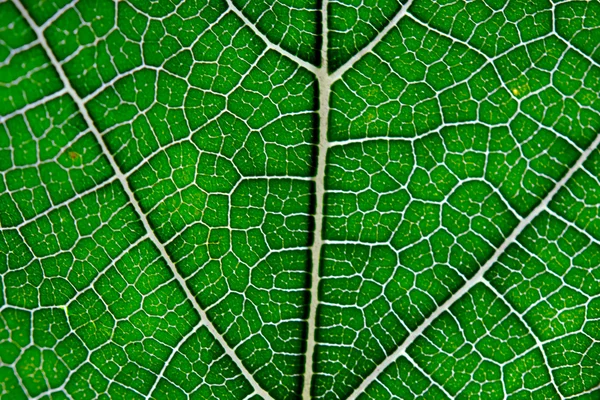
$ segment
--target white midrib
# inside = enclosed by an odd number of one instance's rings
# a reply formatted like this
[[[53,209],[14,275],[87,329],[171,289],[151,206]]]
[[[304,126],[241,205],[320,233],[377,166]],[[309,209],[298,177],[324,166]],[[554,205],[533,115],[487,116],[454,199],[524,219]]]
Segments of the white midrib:
[[[326,159],[329,142],[327,137],[330,94],[332,82],[328,72],[327,44],[327,0],[323,0],[322,19],[322,27],[321,66],[315,73],[318,82],[319,98],[319,133],[317,165],[316,175],[314,179],[316,201],[315,205],[313,243],[311,247],[311,276],[310,299],[308,314],[305,368],[302,397],[307,400],[311,397],[312,378],[314,373],[314,354],[316,346],[316,330],[317,310],[319,302],[318,293],[320,279],[319,274],[321,254],[323,243],[323,225],[324,215]]]
[[[313,240],[311,247],[311,275],[310,302],[307,319],[307,336],[303,388],[302,397],[307,400],[311,398],[311,386],[314,373],[314,355],[316,347],[316,322],[317,318],[320,258],[323,244],[323,226],[325,191],[325,175],[327,151],[330,145],[327,137],[330,95],[332,84],[338,79],[361,58],[375,47],[401,19],[405,15],[413,0],[408,0],[398,12],[371,42],[354,55],[330,75],[328,69],[328,60],[327,56],[328,42],[327,9],[329,0],[322,0],[321,19],[322,26],[321,45],[321,67],[316,67],[273,42],[233,4],[232,0],[226,0],[230,10],[265,43],[268,48],[291,59],[298,65],[315,74],[318,82],[319,98],[319,138],[318,145],[317,170],[314,178],[316,202],[315,206]]]
[[[72,86],[60,63],[56,58],[43,34],[43,30],[35,22],[20,0],[14,0],[14,3],[33,30],[59,76],[67,92],[76,104],[81,114],[101,147],[129,200],[139,217],[149,237],[169,266],[176,279],[184,291],[186,296],[200,316],[201,324],[205,326],[220,344],[227,355],[231,358],[254,389],[255,393],[266,399],[273,399],[256,381],[253,376],[246,368],[240,359],[211,322],[204,311],[199,305],[169,256],[164,246],[155,235],[146,216],[143,212],[128,184],[126,177],[119,168],[107,147],[87,110],[83,101]],[[151,398],[152,393],[148,393]],[[178,345],[173,352],[180,346]]]
[[[399,21],[406,13],[413,0],[409,0],[371,42],[348,60],[330,75],[328,69],[328,16],[327,9],[329,0],[323,0],[321,14],[322,31],[321,54],[321,67],[309,69],[316,75],[319,91],[319,133],[317,167],[316,175],[314,179],[315,185],[315,224],[311,249],[311,274],[310,303],[308,313],[306,352],[302,398],[306,400],[311,399],[311,391],[314,372],[314,360],[316,345],[316,331],[317,311],[319,303],[318,294],[320,280],[319,273],[323,243],[324,206],[325,202],[325,177],[327,152],[330,145],[328,138],[328,123],[331,86],[338,79],[361,58],[375,47]]]
[[[323,216],[325,192],[324,184],[325,180],[326,155],[329,144],[327,137],[330,92],[333,81],[328,72],[327,53],[327,34],[322,34],[321,53],[321,67],[316,67],[274,43],[262,32],[233,4],[231,0],[226,0],[229,7],[257,36],[261,38],[268,48],[286,56],[302,67],[314,74],[318,81],[319,99],[319,134],[317,164],[317,170],[314,178],[316,202],[315,206],[313,240],[311,247],[311,277],[310,302],[307,319],[307,334],[304,375],[302,395],[303,399],[310,399],[312,378],[314,370],[313,365],[314,352],[316,347],[315,339],[318,298],[320,255],[323,243],[322,237],[323,227]],[[322,31],[327,33],[327,0],[323,0],[321,16],[322,20]]]

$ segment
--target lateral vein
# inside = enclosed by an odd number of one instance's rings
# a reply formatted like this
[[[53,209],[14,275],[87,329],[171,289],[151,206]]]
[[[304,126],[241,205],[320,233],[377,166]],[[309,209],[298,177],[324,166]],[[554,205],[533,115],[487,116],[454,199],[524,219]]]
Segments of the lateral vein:
[[[143,212],[128,184],[127,180],[112,156],[88,112],[82,99],[73,88],[60,63],[55,56],[43,34],[43,30],[37,25],[21,2],[21,0],[14,0],[15,5],[37,35],[39,41],[57,72],[68,94],[72,97],[84,119],[101,147],[130,202],[134,208],[150,238],[169,266],[176,279],[184,291],[186,296],[200,316],[201,324],[205,325],[210,332],[220,344],[226,353],[240,369],[257,394],[268,399],[273,399],[256,381],[253,376],[246,368],[242,362],[208,318],[205,312],[199,305],[172,261],[163,245],[155,235],[146,216]]]
[[[347,61],[335,71],[331,75],[331,82],[335,81],[339,78],[360,59],[374,48],[387,34],[390,30],[394,28],[407,12],[413,1],[414,0],[408,0],[390,21],[389,24],[384,27],[371,42],[355,54]]]
[[[380,364],[373,371],[354,391],[348,398],[348,400],[356,399],[378,376],[382,372],[391,364],[396,361],[399,357],[405,354],[408,346],[414,342],[441,314],[447,310],[473,287],[477,284],[483,281],[485,274],[506,250],[509,245],[513,243],[524,229],[540,214],[547,209],[551,200],[573,175],[582,166],[594,149],[596,149],[600,143],[600,133],[586,150],[582,152],[578,159],[561,179],[534,210],[523,219],[520,222],[511,233],[477,273],[471,278],[456,292],[421,323],[418,328],[411,332],[401,345]]]
[[[233,4],[231,0],[226,0],[227,4],[232,12],[234,12],[244,23],[247,26],[262,40],[263,40],[268,48],[277,52],[289,58],[299,65],[312,72],[317,73],[318,69],[316,66],[306,61],[284,49],[279,45],[273,42],[264,34],[245,16],[241,10],[240,10]]]

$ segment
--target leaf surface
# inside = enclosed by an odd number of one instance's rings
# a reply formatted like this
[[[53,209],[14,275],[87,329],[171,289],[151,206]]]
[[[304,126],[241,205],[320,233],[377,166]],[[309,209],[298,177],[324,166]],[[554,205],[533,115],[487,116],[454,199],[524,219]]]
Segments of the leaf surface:
[[[596,398],[600,393],[600,134],[600,4],[595,1],[466,1],[290,0],[76,1],[0,0],[0,398],[322,398],[331,399],[490,398]]]

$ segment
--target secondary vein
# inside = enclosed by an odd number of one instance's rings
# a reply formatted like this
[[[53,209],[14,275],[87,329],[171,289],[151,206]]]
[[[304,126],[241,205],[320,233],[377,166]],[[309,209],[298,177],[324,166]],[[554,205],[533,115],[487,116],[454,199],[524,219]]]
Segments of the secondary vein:
[[[441,314],[447,310],[473,287],[477,284],[483,281],[485,273],[491,268],[505,251],[509,245],[513,243],[524,229],[540,214],[546,210],[551,200],[573,175],[583,164],[600,143],[600,133],[595,139],[580,156],[567,172],[531,213],[519,223],[511,233],[477,273],[472,277],[456,292],[439,307],[414,330],[410,334],[398,348],[391,354],[379,365],[371,373],[354,391],[348,398],[348,400],[356,399],[388,366],[394,362],[401,356],[405,354],[407,349]]]
[[[58,74],[67,92],[72,98],[97,141],[101,147],[129,200],[139,217],[149,237],[169,266],[176,279],[184,291],[186,296],[200,316],[201,323],[205,325],[210,332],[221,345],[226,353],[234,362],[252,386],[256,393],[263,397],[269,399],[273,399],[256,381],[253,376],[246,368],[243,363],[208,318],[205,312],[199,305],[169,256],[164,246],[155,235],[146,216],[137,202],[124,174],[122,173],[88,112],[82,99],[72,86],[61,65],[52,51],[43,33],[43,29],[36,24],[20,0],[15,0],[14,3],[36,34],[40,43]]]

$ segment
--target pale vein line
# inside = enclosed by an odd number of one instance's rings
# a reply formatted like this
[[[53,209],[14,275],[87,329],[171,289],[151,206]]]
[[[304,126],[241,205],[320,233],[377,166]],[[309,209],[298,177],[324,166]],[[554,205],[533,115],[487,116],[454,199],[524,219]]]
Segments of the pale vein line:
[[[398,348],[379,365],[375,369],[356,389],[348,399],[356,399],[378,376],[383,371],[399,357],[405,354],[408,346],[414,342],[424,331],[437,318],[473,287],[484,279],[484,275],[505,251],[507,247],[515,241],[520,233],[541,213],[547,209],[549,204],[552,199],[582,165],[593,151],[600,143],[600,133],[587,149],[583,152],[575,163],[540,203],[527,217],[523,219],[505,240],[483,267],[443,304],[439,307],[427,318],[422,323],[417,329],[412,332]]]
[[[232,2],[231,0],[226,0],[227,4],[232,12],[234,12],[243,22],[247,26],[252,30],[254,34],[264,41],[266,46],[270,49],[276,51],[285,56],[289,58],[299,65],[312,72],[317,73],[318,68],[312,64],[291,53],[272,41],[264,34],[244,15],[242,11],[237,8]]]
[[[241,361],[217,330],[199,305],[169,256],[165,248],[155,235],[146,217],[128,185],[126,178],[121,172],[101,136],[87,110],[81,98],[71,85],[61,65],[55,56],[46,40],[43,32],[30,16],[27,10],[23,5],[20,0],[14,0],[14,3],[35,32],[41,44],[51,61],[67,91],[77,105],[79,110],[102,149],[128,197],[129,201],[135,209],[150,238],[168,264],[176,279],[184,291],[188,299],[192,304],[200,316],[201,321],[224,349],[244,375],[258,394],[269,399],[273,398],[267,392],[258,385],[253,376],[245,367]]]
[[[421,367],[410,355],[406,354],[405,357],[410,364],[414,368],[424,376],[430,380],[430,387],[436,387],[447,396],[447,399],[452,399],[453,397],[443,386],[443,385],[434,380],[433,377],[426,373]],[[384,385],[384,382],[378,381],[383,385]],[[412,387],[411,390],[412,392]]]
[[[519,320],[525,327],[534,340],[542,355],[544,362],[544,366],[547,368],[550,379],[550,382],[556,393],[560,395],[561,393],[554,379],[554,376],[550,367],[546,353],[543,344],[530,326],[525,320],[523,314],[518,312],[509,301],[505,299],[503,295],[495,288],[489,280],[483,278],[482,282],[488,289],[492,291],[499,300],[506,305],[509,309]]]
[[[545,212],[562,222],[567,226],[573,229],[578,233],[584,236],[591,242],[600,245],[600,240],[597,239],[590,234],[585,227],[577,225],[576,223],[567,219],[562,215],[558,213],[551,209],[549,209]]]
[[[198,331],[203,325],[198,323],[193,329],[180,339],[176,346],[172,351],[170,355],[164,364],[153,385],[149,391],[147,398],[152,398],[152,395],[156,389],[160,380],[164,377],[166,371],[172,360],[180,350],[181,346],[185,344],[189,339],[191,337],[198,332]]]
[[[333,82],[339,78],[361,58],[375,47],[387,34],[390,30],[394,28],[407,12],[413,1],[414,0],[408,0],[391,20],[387,26],[385,26],[371,42],[355,54],[347,61],[335,71],[331,75],[331,82]],[[325,40],[326,35],[323,36]]]
[[[600,391],[600,384],[597,385],[585,391],[566,397],[564,397],[565,400],[577,398],[579,398],[583,395],[587,394],[591,394],[597,391]]]
[[[311,277],[310,300],[307,331],[307,338],[303,392],[302,397],[306,400],[310,399],[313,374],[314,370],[314,362],[317,310],[319,302],[318,296],[319,282],[320,256],[323,244],[323,231],[326,157],[329,144],[327,136],[328,128],[329,102],[331,85],[331,81],[327,70],[328,66],[327,49],[328,44],[327,35],[323,33],[321,48],[322,65],[315,73],[319,84],[319,134],[317,168],[317,172],[314,178],[315,186],[315,226],[313,236],[313,243],[311,247]],[[323,0],[321,13],[322,23],[322,32],[327,32],[327,0]]]
[[[67,4],[65,5],[54,13],[54,15],[53,15],[40,26],[41,31],[43,32],[46,28],[52,24],[65,13],[68,9],[73,8],[74,8],[77,3],[80,0],[72,0]]]
[[[0,123],[3,123],[17,115],[21,115],[39,106],[50,102],[55,99],[59,98],[67,93],[66,89],[61,89],[36,101],[29,103],[21,108],[14,111],[8,114],[0,116]]]

